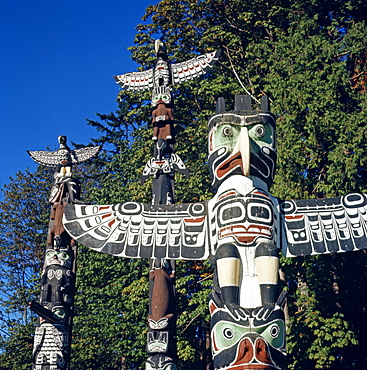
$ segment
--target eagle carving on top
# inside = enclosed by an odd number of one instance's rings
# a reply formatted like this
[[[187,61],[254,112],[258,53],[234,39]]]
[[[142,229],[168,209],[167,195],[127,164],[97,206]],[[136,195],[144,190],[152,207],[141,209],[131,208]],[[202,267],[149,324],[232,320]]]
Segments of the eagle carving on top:
[[[58,150],[54,151],[47,151],[43,150],[35,151],[26,151],[34,161],[39,164],[50,167],[56,167],[56,171],[68,176],[71,176],[71,169],[72,165],[83,162],[96,156],[101,150],[101,146],[90,146],[77,149],[71,150],[67,144],[67,138],[64,134],[58,137],[58,141],[60,145]]]
[[[117,83],[123,88],[134,91],[152,90],[160,86],[167,87],[171,85],[175,85],[197,77],[206,73],[215,63],[218,59],[220,54],[220,50],[198,56],[183,62],[177,63],[170,63],[166,52],[166,48],[164,44],[161,40],[155,40],[155,51],[158,59],[156,65],[152,68],[148,70],[140,72],[132,72],[114,76]]]

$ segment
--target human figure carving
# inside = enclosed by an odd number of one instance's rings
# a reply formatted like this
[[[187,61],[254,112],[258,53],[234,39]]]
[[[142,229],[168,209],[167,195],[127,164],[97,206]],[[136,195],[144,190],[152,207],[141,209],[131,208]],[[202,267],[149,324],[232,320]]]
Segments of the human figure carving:
[[[160,102],[157,107],[152,113],[152,120],[154,129],[153,134],[152,140],[157,141],[158,139],[171,140],[172,138],[172,127],[174,119],[172,109],[167,107],[164,102]]]

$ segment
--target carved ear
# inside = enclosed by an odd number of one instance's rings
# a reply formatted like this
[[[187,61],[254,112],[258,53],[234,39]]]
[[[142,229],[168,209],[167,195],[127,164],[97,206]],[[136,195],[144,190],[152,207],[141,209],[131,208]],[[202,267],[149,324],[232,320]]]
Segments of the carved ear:
[[[252,110],[252,105],[251,96],[249,95],[236,95],[235,98],[235,109],[233,110],[237,111]]]
[[[263,111],[270,111],[270,107],[269,100],[267,96],[268,95],[263,95],[261,99],[261,104],[260,109]]]
[[[216,310],[218,310],[219,307],[217,306],[213,300],[210,300],[209,303],[209,307],[210,315],[213,315]]]
[[[283,290],[280,294],[277,299],[276,304],[277,305],[283,309],[287,299],[288,293],[286,290]]]
[[[225,112],[225,101],[223,97],[219,97],[216,104],[216,114],[219,114]]]

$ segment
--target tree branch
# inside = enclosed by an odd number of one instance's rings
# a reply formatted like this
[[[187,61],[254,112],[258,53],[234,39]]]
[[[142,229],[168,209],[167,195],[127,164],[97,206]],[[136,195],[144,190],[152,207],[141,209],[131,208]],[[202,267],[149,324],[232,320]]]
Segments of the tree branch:
[[[241,86],[245,91],[245,92],[253,98],[256,102],[260,104],[259,100],[256,99],[246,88],[240,79],[235,69],[227,47],[225,47],[225,52],[230,62],[232,70]]]

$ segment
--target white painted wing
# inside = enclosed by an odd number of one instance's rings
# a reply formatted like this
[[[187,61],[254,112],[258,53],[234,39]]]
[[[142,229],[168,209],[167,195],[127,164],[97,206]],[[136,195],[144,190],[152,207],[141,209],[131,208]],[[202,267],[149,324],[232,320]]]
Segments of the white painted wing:
[[[57,151],[52,152],[48,151],[44,151],[42,150],[40,151],[27,151],[27,152],[34,161],[39,164],[50,167],[56,167],[59,163],[59,156]]]
[[[153,68],[142,72],[132,72],[120,75],[114,76],[115,81],[123,88],[129,90],[137,91],[148,90],[153,88],[153,76],[154,72]]]
[[[85,161],[94,157],[98,154],[101,149],[101,146],[92,146],[88,147],[85,147],[71,151],[72,163],[80,163]]]
[[[66,205],[63,222],[66,230],[75,240],[90,248],[104,253],[131,258],[160,258],[201,260],[207,258],[209,253],[208,232],[208,221],[207,202],[190,204],[158,205],[148,205],[132,202],[113,205]]]
[[[173,64],[171,66],[172,71],[173,83],[176,84],[195,78],[206,73],[215,64],[219,57],[220,51],[214,52],[198,56],[184,62]]]
[[[296,200],[284,201],[280,203],[280,212],[282,227],[282,253],[289,257],[318,254],[336,253],[359,250],[367,248],[367,196],[364,194],[359,194],[353,193],[338,198],[334,198],[319,200],[315,199],[309,200]]]

